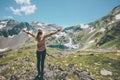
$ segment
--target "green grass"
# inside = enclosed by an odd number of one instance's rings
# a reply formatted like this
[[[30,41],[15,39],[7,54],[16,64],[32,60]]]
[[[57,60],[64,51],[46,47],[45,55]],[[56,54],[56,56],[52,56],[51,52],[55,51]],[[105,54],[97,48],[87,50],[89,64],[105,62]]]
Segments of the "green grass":
[[[69,63],[75,64],[75,68],[79,70],[88,70],[90,71],[92,75],[95,79],[108,80],[108,78],[117,79],[115,78],[119,79],[120,78],[119,74],[120,76],[120,66],[119,68],[120,64],[120,59],[119,61],[120,56],[115,55],[118,54],[120,54],[120,53],[94,53],[93,51],[94,56],[88,56],[89,53],[87,52],[81,54],[84,56],[78,56],[82,53],[81,52],[79,53],[71,54],[71,55],[60,58],[56,60],[52,59],[50,59],[50,63],[51,62],[55,63],[55,65],[59,65],[60,66],[64,69],[66,66],[66,64],[71,64]],[[102,76],[100,73],[100,72],[102,69],[106,69],[112,72],[113,75],[111,76]],[[115,74],[117,73],[118,75]],[[80,65],[81,64],[83,65]]]
[[[48,63],[51,63],[55,65],[55,66],[59,66],[63,68],[64,69],[66,69],[66,66],[69,64],[74,64],[75,69],[80,70],[89,70],[93,78],[95,78],[97,80],[109,80],[109,78],[113,79],[111,80],[120,79],[120,53],[101,53],[89,51],[84,51],[74,52],[72,51],[73,54],[67,55],[65,56],[61,55],[65,52],[58,49],[47,48],[47,53],[51,56],[46,56],[45,64],[46,68],[48,67]],[[7,68],[0,73],[0,74],[8,79],[9,78],[11,73],[14,72],[17,76],[18,74],[18,70],[21,66],[22,68],[22,61],[25,61],[26,57],[30,57],[31,62],[35,64],[36,64],[35,48],[35,44],[31,44],[31,46],[26,44],[22,47],[18,49],[12,50],[5,52],[7,55],[6,57],[2,58],[0,58],[0,63],[3,64],[7,63],[8,66],[9,64],[9,68]],[[110,76],[104,76],[100,74],[100,72],[102,69],[106,69],[112,72],[112,75]],[[25,71],[30,68],[30,66],[29,68],[30,63],[26,61],[24,66],[23,71]],[[68,77],[74,80],[74,79],[78,79],[72,74],[70,73],[69,72]],[[19,62],[15,64],[10,64],[16,61],[20,61]],[[93,54],[93,56],[88,56],[89,54]],[[14,71],[12,70],[13,66],[15,68],[13,69],[17,71]],[[55,55],[59,55],[60,56],[55,56]],[[71,53],[69,52],[65,51],[68,53]],[[55,70],[54,72],[56,72]]]
[[[103,48],[114,47],[119,47],[120,45],[120,37],[119,37],[115,39],[106,43],[107,44],[103,44],[103,45],[99,47],[101,48],[105,49]],[[115,45],[117,46],[114,46]]]

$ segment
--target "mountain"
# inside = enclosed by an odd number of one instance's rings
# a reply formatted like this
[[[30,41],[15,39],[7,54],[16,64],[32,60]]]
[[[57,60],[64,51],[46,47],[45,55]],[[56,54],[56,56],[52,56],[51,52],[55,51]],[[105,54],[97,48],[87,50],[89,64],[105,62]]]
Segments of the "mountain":
[[[46,42],[48,47],[56,48],[67,49],[102,49],[100,48],[107,49],[120,49],[120,41],[119,43],[120,37],[120,5],[116,7],[115,7],[111,12],[99,19],[95,21],[91,22],[87,24],[76,24],[69,27],[66,27],[62,32],[51,37]],[[48,32],[54,31],[61,26],[54,24],[41,23],[37,21],[34,21],[30,23],[26,22],[18,22],[14,20],[0,20],[0,36],[8,37],[9,40],[9,37],[20,34],[22,29],[25,29],[34,33],[36,33],[38,28],[40,28],[46,33],[50,33]],[[5,40],[0,40],[3,41]]]
[[[76,24],[71,26],[64,29],[61,33],[54,36],[49,39],[48,40],[52,43],[48,46],[55,48],[54,47],[65,49],[102,49],[100,48],[105,49],[120,49],[120,41],[119,43],[120,37],[120,5],[116,7],[110,12],[110,13],[103,17],[93,22],[91,22],[87,24]]]
[[[64,32],[68,35],[65,36],[68,37],[68,41],[66,41],[70,43],[67,43],[72,45],[68,45],[69,47],[77,45],[76,46],[78,47],[72,47],[72,48],[89,49],[102,49],[100,48],[107,49],[120,49],[120,41],[119,43],[120,37],[120,5],[116,7],[110,12],[110,13],[103,17],[93,22],[91,22],[87,24],[76,24],[70,27],[65,28],[63,31]],[[66,38],[65,38],[60,42],[64,43],[61,45],[65,45],[64,40],[66,40]]]
[[[116,7],[109,13],[109,14],[101,18],[94,22],[88,24],[91,26],[95,27],[96,31],[96,35],[95,33],[94,35],[95,38],[93,39],[97,39],[96,42],[96,46],[102,48],[110,48],[114,49],[112,48],[116,49],[114,48],[120,49],[120,41],[119,43],[120,37],[120,5]]]
[[[9,36],[18,35],[21,31],[22,29],[26,28],[28,30],[34,30],[34,28],[30,25],[28,25],[30,24],[26,22],[22,22],[20,23],[14,20],[9,20],[3,21],[5,20],[2,21],[1,19],[0,23],[1,27],[0,32],[0,36],[9,37]],[[3,25],[3,23],[4,23],[4,24]]]
[[[0,36],[9,37],[10,36],[17,35],[22,31],[20,30],[25,29],[29,31],[36,32],[37,32],[37,29],[40,28],[46,32],[53,30],[57,30],[55,29],[59,27],[59,26],[54,24],[40,23],[36,21],[30,23],[26,22],[18,22],[14,20],[0,20]]]
[[[42,23],[35,21],[30,23],[26,22],[20,22],[13,20],[0,20],[0,47],[1,51],[3,48],[3,50],[8,48],[8,49],[17,47],[25,43],[25,41],[29,39],[27,35],[20,30],[25,29],[31,32],[36,33],[38,29],[39,28],[43,30],[44,30],[45,34],[46,32],[50,32],[56,30],[59,26],[60,28],[60,26],[53,24]]]

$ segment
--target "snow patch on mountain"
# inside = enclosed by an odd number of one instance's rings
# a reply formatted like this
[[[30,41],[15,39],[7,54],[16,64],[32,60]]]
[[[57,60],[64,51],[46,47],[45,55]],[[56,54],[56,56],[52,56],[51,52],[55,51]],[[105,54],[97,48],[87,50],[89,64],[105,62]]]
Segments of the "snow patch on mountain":
[[[95,31],[96,30],[92,27],[91,26],[89,34],[90,33],[91,33]]]
[[[105,28],[101,28],[100,31],[100,32],[104,32],[105,30]]]
[[[0,21],[0,29],[3,29],[1,28],[6,27],[8,21]]]
[[[109,25],[115,23],[115,21],[110,21],[112,22],[108,23]]]
[[[118,20],[120,20],[120,14],[116,14],[118,15],[115,15],[115,19]]]
[[[37,23],[38,26],[43,26],[43,24],[41,23]]]
[[[96,41],[94,40],[92,40],[88,42],[90,44]]]
[[[85,24],[80,24],[81,26],[81,28],[89,28],[89,25]]]
[[[8,36],[8,38],[12,38],[16,35],[11,35],[13,36]]]
[[[84,29],[85,28],[89,28],[89,25],[87,24],[75,24],[72,26],[79,26]]]
[[[110,24],[108,25],[115,23],[115,22],[120,20],[120,14],[116,14],[118,15],[115,15],[115,20],[114,20],[107,24]]]
[[[71,49],[75,49],[79,47],[78,45],[74,45],[72,44],[72,40],[73,39],[69,38],[69,43],[63,44],[66,46],[70,48]]]
[[[6,48],[0,49],[0,52],[5,51],[9,48],[8,47]]]

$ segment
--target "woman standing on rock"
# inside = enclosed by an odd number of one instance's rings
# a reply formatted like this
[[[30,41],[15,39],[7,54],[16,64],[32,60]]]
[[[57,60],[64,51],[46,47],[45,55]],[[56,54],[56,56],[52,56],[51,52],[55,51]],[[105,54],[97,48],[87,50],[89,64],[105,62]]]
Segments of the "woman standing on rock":
[[[45,35],[41,29],[38,29],[37,35],[35,35],[29,32],[30,31],[23,30],[21,31],[25,32],[25,33],[30,35],[35,38],[35,39],[37,43],[37,48],[36,52],[37,60],[37,68],[38,74],[35,79],[37,79],[41,80],[42,79],[43,80],[43,76],[44,72],[43,74],[44,68],[44,63],[46,55],[46,47],[45,40],[46,38],[58,33],[59,32],[62,30],[61,28],[57,30],[58,31],[52,32],[50,33]]]

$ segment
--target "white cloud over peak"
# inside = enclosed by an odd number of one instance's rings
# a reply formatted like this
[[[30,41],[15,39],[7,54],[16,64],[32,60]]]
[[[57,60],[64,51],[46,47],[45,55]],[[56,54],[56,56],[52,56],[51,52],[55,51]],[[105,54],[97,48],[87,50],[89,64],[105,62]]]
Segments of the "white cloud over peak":
[[[34,5],[30,5],[26,6],[22,6],[21,9],[22,12],[25,12],[26,16],[28,14],[34,13],[35,9],[36,11],[36,6]]]
[[[36,6],[34,5],[28,5],[26,6],[21,6],[20,8],[16,9],[15,9],[12,7],[10,7],[10,8],[13,13],[13,14],[18,15],[22,15],[23,12],[25,15],[26,15],[34,13],[36,9]]]
[[[19,16],[24,14],[27,15],[34,13],[37,8],[36,9],[36,5],[32,4],[31,4],[30,0],[15,0],[17,4],[20,4],[20,7],[15,9],[14,7],[10,7],[10,10],[14,13],[12,14],[18,15],[19,15]]]
[[[15,0],[17,4],[30,4],[30,0]]]
[[[20,9],[15,9],[12,7],[10,7],[10,9],[13,13],[13,14],[17,15],[21,15]]]

